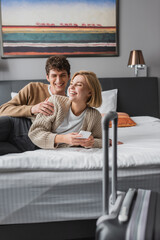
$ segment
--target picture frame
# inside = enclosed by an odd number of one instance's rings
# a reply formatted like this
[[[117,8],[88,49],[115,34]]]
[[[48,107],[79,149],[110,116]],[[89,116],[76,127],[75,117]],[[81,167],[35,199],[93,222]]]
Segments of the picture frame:
[[[48,57],[52,55],[64,55],[68,57],[96,57],[119,56],[119,0],[65,0],[61,1],[55,0],[22,0],[1,0],[0,4],[1,20],[1,58],[7,58],[44,57]]]

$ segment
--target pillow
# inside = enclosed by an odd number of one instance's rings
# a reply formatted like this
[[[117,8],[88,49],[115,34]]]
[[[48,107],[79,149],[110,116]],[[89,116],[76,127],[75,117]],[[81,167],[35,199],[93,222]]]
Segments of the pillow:
[[[16,92],[11,92],[11,97],[12,99],[19,93]]]
[[[116,113],[118,114],[118,127],[131,127],[136,125],[136,124],[130,117],[127,113],[120,112]],[[109,127],[112,127],[112,122],[110,122]]]
[[[117,95],[118,89],[112,89],[114,90],[102,91],[102,105],[98,108],[96,109],[101,113],[106,113],[110,111],[116,111],[117,107]]]

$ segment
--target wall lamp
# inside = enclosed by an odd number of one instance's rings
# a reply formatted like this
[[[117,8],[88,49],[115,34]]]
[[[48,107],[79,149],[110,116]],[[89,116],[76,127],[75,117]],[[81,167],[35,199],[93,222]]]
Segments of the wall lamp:
[[[128,67],[136,69],[135,70],[135,75],[137,78],[138,74],[138,71],[144,69],[146,69],[147,68],[144,60],[143,55],[141,50],[132,50],[130,53],[128,63]]]

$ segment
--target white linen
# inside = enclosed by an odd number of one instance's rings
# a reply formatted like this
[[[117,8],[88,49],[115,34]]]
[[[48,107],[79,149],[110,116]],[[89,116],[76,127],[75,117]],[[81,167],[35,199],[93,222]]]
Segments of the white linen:
[[[11,92],[11,99],[12,99],[19,93],[16,92]]]
[[[120,146],[119,145],[118,158],[119,164],[117,164],[121,167],[144,166],[150,165],[155,165],[155,164],[160,166],[160,119],[152,117],[148,117],[144,116],[146,117],[132,117],[132,118],[137,124],[136,126],[127,128],[119,128],[118,131],[119,138],[124,144]]]
[[[102,169],[102,158],[103,156],[102,149],[92,149],[76,148],[61,148],[53,150],[39,150],[17,154],[11,154],[5,155],[0,157],[0,171],[29,170],[67,170],[83,170]],[[137,123],[137,126],[131,127],[122,128],[118,128],[118,139],[124,143],[118,146],[118,167],[120,168],[146,166],[156,165],[160,166],[160,119],[155,118],[151,117],[135,117],[131,118]],[[110,147],[110,155],[112,155],[112,147]]]
[[[53,150],[39,150],[17,154],[10,154],[0,157],[0,224],[11,224],[43,222],[97,218],[101,215],[102,205],[102,149],[66,148]],[[160,172],[160,120],[155,118],[145,117],[134,117],[133,120],[137,123],[137,127],[119,128],[118,133],[119,139],[125,143],[118,146],[118,165],[122,167],[118,172],[118,189],[125,192],[129,187],[146,188],[159,192]],[[112,146],[109,153],[112,154]]]
[[[102,105],[98,108],[96,109],[99,110],[100,113],[106,113],[110,111],[116,111],[117,109],[117,95],[118,89],[111,89],[113,90],[103,91],[102,92]]]

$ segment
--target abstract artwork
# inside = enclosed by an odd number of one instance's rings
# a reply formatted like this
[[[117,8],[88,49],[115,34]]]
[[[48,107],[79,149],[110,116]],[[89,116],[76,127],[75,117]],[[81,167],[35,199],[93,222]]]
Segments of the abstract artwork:
[[[44,57],[52,55],[81,56],[118,56],[118,0],[36,0],[1,0],[1,36],[2,58],[17,57]]]

